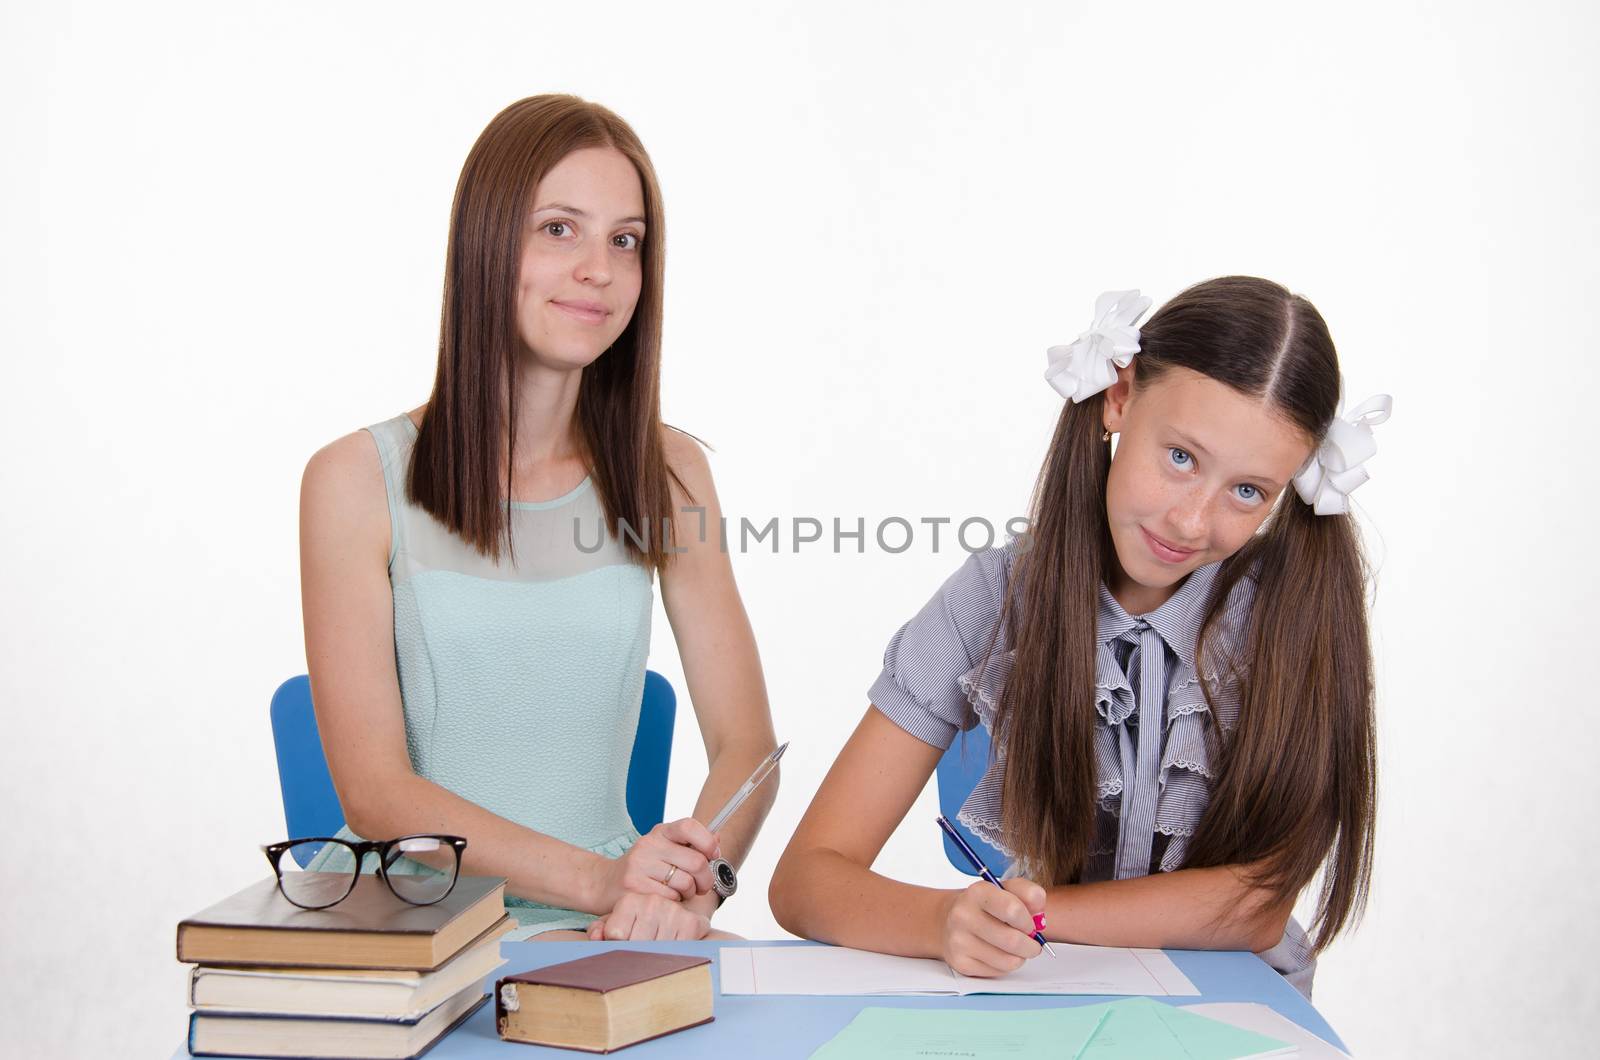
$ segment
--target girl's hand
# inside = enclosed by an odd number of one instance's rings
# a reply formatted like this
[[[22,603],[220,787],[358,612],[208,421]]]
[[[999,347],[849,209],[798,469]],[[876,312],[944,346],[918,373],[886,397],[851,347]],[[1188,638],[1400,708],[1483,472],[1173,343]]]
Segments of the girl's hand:
[[[696,940],[705,938],[710,930],[709,919],[678,902],[656,895],[625,894],[609,914],[592,922],[588,929],[588,937],[592,940],[619,940],[638,941],[661,940]]]
[[[1041,952],[1041,947],[1031,936],[1034,931],[1033,915],[1045,912],[1046,891],[1035,882],[1018,878],[1004,881],[1002,889],[982,880],[975,882],[963,891],[952,892],[947,902],[941,938],[941,955],[948,965],[959,974],[981,977],[995,977],[1014,971]]]
[[[719,842],[703,825],[691,818],[656,825],[620,858],[608,860],[603,866],[599,889],[599,907],[613,909],[626,893],[655,896],[676,902],[711,891],[713,885],[708,862],[720,853]]]

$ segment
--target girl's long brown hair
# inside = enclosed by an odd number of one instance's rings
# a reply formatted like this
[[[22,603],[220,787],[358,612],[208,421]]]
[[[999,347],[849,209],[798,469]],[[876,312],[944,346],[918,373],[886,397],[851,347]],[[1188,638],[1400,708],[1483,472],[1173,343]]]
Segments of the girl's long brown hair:
[[[641,246],[642,284],[632,318],[615,343],[583,371],[575,416],[578,437],[611,531],[634,558],[659,571],[668,559],[667,527],[672,505],[659,409],[659,372],[663,290],[664,222],[661,194],[649,157],[631,127],[608,109],[570,95],[540,95],[510,104],[489,123],[471,148],[458,181],[451,214],[436,379],[412,457],[408,485],[410,498],[483,553],[498,557],[507,539],[506,499],[510,494],[518,399],[516,375],[522,345],[516,322],[516,298],[525,219],[540,180],[571,151],[591,147],[614,147],[632,162],[641,181],[647,232]]]
[[[1239,720],[1223,750],[1210,802],[1188,850],[1185,867],[1250,866],[1254,880],[1280,900],[1290,901],[1324,868],[1313,943],[1318,951],[1362,911],[1370,881],[1375,807],[1373,680],[1365,610],[1365,569],[1351,516],[1317,516],[1290,488],[1259,534],[1222,564],[1203,625],[1199,648],[1202,672],[1231,669],[1242,692]],[[1017,654],[997,712],[1006,753],[1002,808],[1009,844],[1032,874],[1046,884],[1078,880],[1094,837],[1096,798],[1093,752],[1097,593],[1113,559],[1104,503],[1112,450],[1102,439],[1103,395],[1065,405],[1035,490],[1029,546],[1018,556],[1005,608],[1005,627]],[[1338,410],[1340,379],[1336,353],[1324,321],[1310,302],[1262,278],[1226,277],[1192,286],[1165,305],[1142,328],[1134,385],[1146,386],[1171,367],[1183,366],[1264,401],[1313,439],[1319,439]],[[1242,649],[1224,659],[1211,640],[1229,590],[1245,576],[1256,578],[1254,602]]]

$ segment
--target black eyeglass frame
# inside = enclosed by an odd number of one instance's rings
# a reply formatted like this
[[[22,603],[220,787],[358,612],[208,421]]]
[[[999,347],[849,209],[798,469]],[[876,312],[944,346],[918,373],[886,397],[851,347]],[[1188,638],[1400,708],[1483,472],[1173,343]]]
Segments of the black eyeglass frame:
[[[347,898],[357,884],[366,855],[370,853],[378,854],[378,874],[392,894],[400,900],[415,906],[428,906],[440,902],[452,892],[459,879],[462,855],[467,843],[464,837],[430,833],[416,833],[386,840],[353,842],[335,837],[309,837],[295,838],[263,846],[263,850],[274,871],[279,893],[288,901],[301,909],[316,910],[327,909]],[[280,866],[282,857],[294,846],[315,842],[340,844],[353,853],[354,865],[347,890],[332,901],[319,905],[306,905],[290,896],[283,884],[283,873]],[[415,839],[435,839],[455,850],[455,861],[448,888],[437,897],[427,901],[417,901],[402,894],[396,889],[387,872],[388,852],[398,844]]]

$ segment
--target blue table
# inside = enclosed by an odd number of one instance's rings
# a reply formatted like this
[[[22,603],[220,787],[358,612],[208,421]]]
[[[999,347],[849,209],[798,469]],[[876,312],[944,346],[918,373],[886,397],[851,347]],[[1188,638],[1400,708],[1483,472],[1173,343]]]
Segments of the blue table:
[[[716,961],[718,950],[725,945],[750,946],[815,945],[807,942],[694,942],[672,943],[504,942],[501,949],[508,962],[496,974],[496,978],[614,948],[623,948],[703,955],[713,958],[715,1020],[711,1023],[626,1048],[625,1056],[638,1059],[720,1057],[805,1058],[844,1027],[864,1007],[951,1008],[1010,1010],[1072,1006],[1116,999],[1098,996],[976,995],[965,997],[866,997],[722,996]],[[1168,950],[1172,959],[1201,992],[1201,996],[1165,999],[1180,1004],[1232,1001],[1261,1002],[1335,1045],[1344,1046],[1318,1012],[1279,975],[1252,953]],[[425,1055],[425,1060],[462,1060],[467,1057],[504,1060],[541,1055],[575,1057],[582,1053],[501,1041],[496,1034],[492,1001]],[[187,1049],[181,1045],[172,1060],[187,1058]]]

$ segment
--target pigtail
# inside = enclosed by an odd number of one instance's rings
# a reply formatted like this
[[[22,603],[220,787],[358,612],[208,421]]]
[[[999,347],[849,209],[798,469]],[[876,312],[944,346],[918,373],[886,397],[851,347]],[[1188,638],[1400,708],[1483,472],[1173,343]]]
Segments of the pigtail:
[[[1369,889],[1373,851],[1376,764],[1372,666],[1365,605],[1365,569],[1353,520],[1349,515],[1319,516],[1292,491],[1254,542],[1231,557],[1220,572],[1200,648],[1210,666],[1209,633],[1233,584],[1253,571],[1257,583],[1239,675],[1242,695],[1237,726],[1222,756],[1212,796],[1186,859],[1185,866],[1250,865],[1257,882],[1288,903],[1324,868],[1312,935],[1318,951],[1362,912]]]
[[[1111,547],[1105,516],[1105,493],[1111,446],[1103,438],[1103,397],[1065,404],[1035,489],[1026,550],[1019,549],[1003,610],[1016,657],[997,709],[997,749],[1003,743],[1007,753],[1001,804],[1008,844],[1031,877],[1045,884],[1073,882],[1081,872],[1093,837],[1095,792],[1093,745],[1097,596]],[[987,652],[996,650],[998,627]]]

